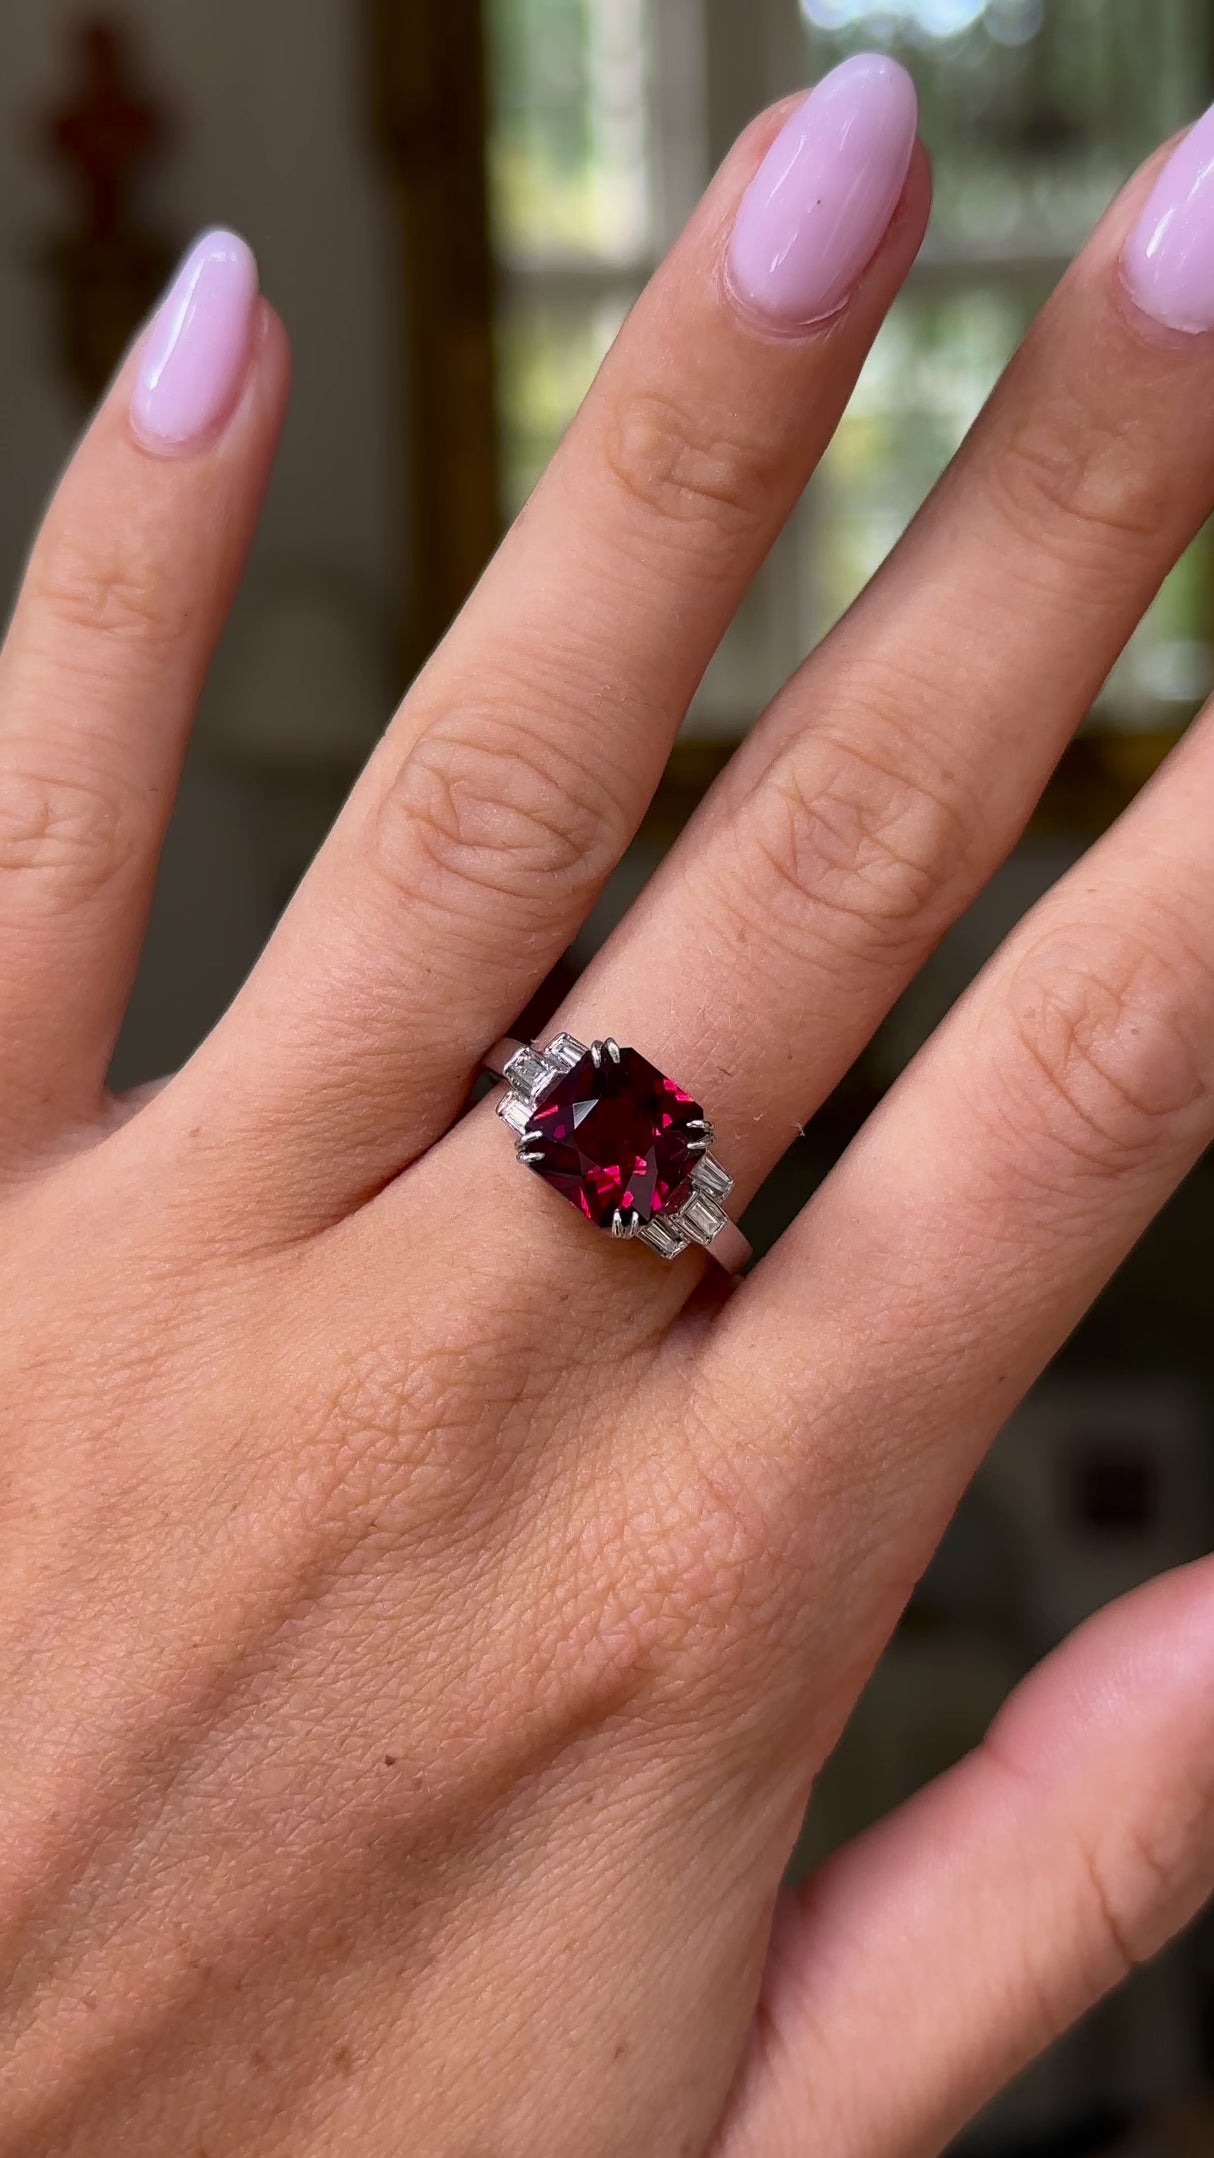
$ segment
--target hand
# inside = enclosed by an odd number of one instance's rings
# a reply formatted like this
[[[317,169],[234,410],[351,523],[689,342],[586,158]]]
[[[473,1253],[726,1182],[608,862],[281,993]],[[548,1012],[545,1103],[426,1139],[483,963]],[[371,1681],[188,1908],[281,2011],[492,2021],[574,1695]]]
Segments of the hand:
[[[574,933],[642,814],[699,673],[822,449],[923,230],[929,189],[905,77],[865,60],[747,133],[631,318],[533,501],[395,720],[249,984],[182,1073],[134,1103],[102,1098],[191,707],[244,553],[286,393],[285,339],[238,244],[212,235],[120,379],[63,482],[33,557],[0,670],[0,936],[5,1474],[0,1490],[0,2154],[385,2156],[895,2158],[932,2151],[1018,2066],[1197,1907],[1212,1879],[1214,1573],[1197,1565],[1099,1617],[1018,1692],[977,1754],[777,1902],[807,1793],[984,1446],[1214,1130],[1214,723],[1207,717],[1119,824],[1023,923],[778,1247],[727,1300],[698,1263],[612,1242],[519,1168],[488,1103],[460,1118],[472,1072]],[[1210,122],[1119,200],[1041,317],[953,467],[860,604],[786,686],[560,1017],[573,1033],[632,1041],[705,1103],[744,1202],[1020,830],[1046,775],[1162,576],[1214,502],[1214,243]]]

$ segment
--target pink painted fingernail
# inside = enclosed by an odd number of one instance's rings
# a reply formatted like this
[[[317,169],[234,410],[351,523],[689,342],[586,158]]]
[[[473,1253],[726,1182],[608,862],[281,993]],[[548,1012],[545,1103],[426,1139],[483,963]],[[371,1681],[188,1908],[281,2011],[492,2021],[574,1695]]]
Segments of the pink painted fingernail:
[[[1144,312],[1169,327],[1198,333],[1214,327],[1214,111],[1211,107],[1173,150],[1122,253],[1123,274],[1131,295]]]
[[[817,85],[790,118],[770,148],[740,205],[730,246],[729,273],[735,292],[752,309],[782,326],[809,325],[835,311],[846,298],[879,245],[903,189],[916,134],[917,102],[913,83],[901,65],[881,54],[861,54],[845,60]]]
[[[152,321],[140,358],[131,401],[131,423],[144,444],[158,450],[182,450],[212,436],[233,408],[249,362],[258,289],[256,262],[247,244],[233,233],[221,230],[205,233],[191,249]]]

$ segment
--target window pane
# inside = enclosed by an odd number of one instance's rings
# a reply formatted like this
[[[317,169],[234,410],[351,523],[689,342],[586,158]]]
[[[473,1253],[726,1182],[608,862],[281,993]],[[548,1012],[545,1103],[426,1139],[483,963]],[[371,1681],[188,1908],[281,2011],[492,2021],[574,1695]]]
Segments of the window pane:
[[[1139,0],[885,0],[801,0],[814,74],[874,41],[903,58],[916,76],[925,135],[937,170],[932,242],[934,249],[1072,251],[1135,162],[1200,108],[1211,62],[1208,0],[1158,0],[1145,12]]]
[[[504,256],[572,255],[627,260],[641,253],[649,240],[652,207],[647,135],[646,0],[487,0],[492,108],[490,146],[493,215],[499,247]]]
[[[497,377],[502,449],[504,508],[512,516],[529,494],[574,412],[618,328],[632,296],[629,289],[590,300],[574,298],[563,302],[560,294],[545,295],[542,291],[519,294],[507,307],[499,324]]]
[[[815,488],[812,547],[810,639],[819,635],[838,617],[872,575],[938,476],[978,411],[991,384],[1017,344],[1036,303],[1036,293],[970,285],[947,293],[909,295],[886,321],[863,372],[847,414],[821,466]]]

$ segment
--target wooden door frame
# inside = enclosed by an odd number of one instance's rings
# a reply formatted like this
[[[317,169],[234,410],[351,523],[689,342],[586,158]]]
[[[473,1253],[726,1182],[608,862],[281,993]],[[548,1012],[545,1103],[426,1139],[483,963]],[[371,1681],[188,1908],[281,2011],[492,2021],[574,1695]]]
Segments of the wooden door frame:
[[[442,636],[496,545],[500,525],[499,466],[494,390],[494,279],[487,186],[485,44],[481,0],[367,0],[372,103],[378,139],[388,160],[397,210],[403,411],[406,417],[408,564],[402,611],[407,662],[415,671]]]

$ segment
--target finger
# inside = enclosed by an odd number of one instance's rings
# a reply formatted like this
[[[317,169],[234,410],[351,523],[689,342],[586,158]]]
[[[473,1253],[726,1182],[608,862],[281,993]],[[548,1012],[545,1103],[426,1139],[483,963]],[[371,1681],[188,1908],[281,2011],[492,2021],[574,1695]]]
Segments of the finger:
[[[1214,1132],[1214,709],[1209,707],[1143,793],[1087,857],[1032,910],[883,1103],[807,1209],[723,1315],[706,1350],[702,1383],[713,1398],[744,1388],[748,1418],[771,1437],[747,1466],[750,1501],[773,1519],[800,1513],[838,1571],[855,1641],[877,1643],[994,1431],[1070,1331]],[[729,1435],[722,1432],[718,1472],[728,1474]]]
[[[563,1011],[560,1023],[586,1040],[609,1033],[638,1045],[703,1103],[743,1202],[849,1066],[907,981],[1013,844],[1058,756],[1161,581],[1214,502],[1214,433],[1193,429],[1192,414],[1214,398],[1214,337],[1177,336],[1128,299],[1121,259],[1154,177],[1145,171],[1113,207],[1042,314],[945,478],[862,600],[782,693]]]
[[[831,1860],[784,1901],[777,1918],[753,2044],[715,2158],[802,2158],[811,2149],[831,2150],[832,2158],[919,2158],[938,2149],[1019,2070],[1194,1915],[1214,1887],[1214,1773],[1208,1715],[1214,1680],[1214,1562],[1206,1561],[1139,1590],[1092,1620],[1016,1690],[977,1751]]]
[[[873,60],[850,63],[808,122],[792,119],[809,145],[787,179],[803,218],[814,204],[832,219],[821,246],[802,247],[796,291],[787,257],[777,292],[756,286],[745,304],[724,266],[734,214],[780,116],[769,116],[743,139],[671,256],[637,305],[551,468],[451,634],[413,691],[235,1011],[170,1099],[184,1128],[197,1126],[199,1098],[225,1105],[216,1145],[272,1121],[281,1138],[272,1174],[290,1201],[324,1216],[365,1195],[451,1121],[480,1052],[509,1023],[567,943],[642,814],[692,692],[741,595],[833,430],[872,337],[918,245],[926,215],[927,179],[920,159],[891,225],[914,142],[913,93],[901,69]],[[833,308],[829,321],[803,328],[801,316]]]
[[[139,948],[160,846],[195,701],[247,550],[279,429],[288,382],[282,327],[259,299],[252,256],[232,234],[208,234],[188,257],[159,315],[125,366],[58,487],[30,562],[0,663],[0,1111],[7,1140],[33,1145],[96,1110]]]

